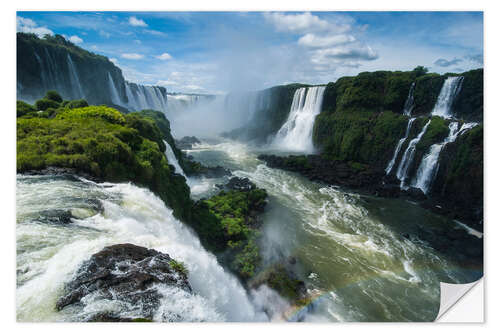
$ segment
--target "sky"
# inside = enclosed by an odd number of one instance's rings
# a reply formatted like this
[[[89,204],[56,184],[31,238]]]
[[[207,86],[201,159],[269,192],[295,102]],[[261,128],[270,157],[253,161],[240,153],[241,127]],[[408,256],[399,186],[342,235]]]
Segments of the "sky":
[[[419,65],[426,66],[432,73],[461,72],[483,66],[483,12],[17,12],[17,31],[31,32],[41,36],[48,34],[61,34],[77,45],[92,52],[106,56],[121,68],[126,79],[135,83],[165,86],[169,92],[203,93],[223,93],[240,90],[255,90],[293,82],[320,84],[331,82],[343,76],[378,70],[411,70]]]

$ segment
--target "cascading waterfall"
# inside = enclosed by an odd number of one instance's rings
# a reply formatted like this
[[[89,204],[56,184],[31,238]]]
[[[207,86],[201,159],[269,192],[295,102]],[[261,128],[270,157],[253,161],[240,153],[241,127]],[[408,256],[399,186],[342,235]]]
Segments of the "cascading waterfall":
[[[55,303],[60,296],[65,283],[69,281],[79,265],[93,254],[110,245],[128,243],[155,249],[183,262],[188,270],[188,279],[194,293],[187,293],[174,287],[158,286],[160,294],[164,295],[154,316],[155,320],[186,321],[268,321],[268,316],[256,308],[239,281],[220,266],[215,256],[205,250],[195,235],[182,223],[173,216],[171,209],[149,190],[129,184],[97,184],[84,179],[80,181],[71,180],[66,177],[42,176],[17,176],[17,246],[18,282],[16,293],[17,321],[80,321],[98,311],[115,312],[134,317],[135,304],[123,302],[107,302],[97,297],[86,297],[82,302],[82,308],[69,308],[59,312],[55,311]],[[75,217],[70,224],[65,225],[43,222],[39,216],[48,210],[70,210]],[[101,202],[103,212],[97,212],[88,202]],[[42,234],[44,242],[39,242]]]
[[[410,118],[408,122],[407,128],[404,137],[400,139],[396,147],[392,158],[388,164],[385,170],[387,175],[390,173],[395,163],[396,159],[403,144],[407,139],[410,133],[410,132],[412,125],[416,118]]]
[[[432,111],[432,115],[440,116],[444,118],[452,118],[451,107],[455,98],[460,91],[462,85],[463,79],[462,75],[455,77],[448,77],[445,81],[442,87],[436,103]]]
[[[398,168],[397,173],[397,178],[401,181],[400,186],[401,188],[405,188],[405,182],[408,176],[408,170],[413,160],[415,153],[416,146],[422,137],[425,133],[431,121],[430,119],[424,126],[421,131],[417,136],[417,137],[410,141],[407,148],[404,153],[401,161]]]
[[[164,140],[165,146],[166,144],[166,149],[165,153],[167,157],[169,164],[173,165],[175,168],[176,173],[180,174],[186,178],[187,180],[187,177],[184,172],[179,163],[174,153],[172,148],[167,141]]]
[[[74,96],[74,98],[85,98],[85,96],[83,90],[81,86],[79,77],[75,66],[68,52],[67,58],[68,60],[68,66],[70,75],[70,79],[73,90]]]
[[[112,77],[110,73],[108,71],[108,80],[110,92],[111,99],[112,103],[118,105],[122,105],[120,97],[117,89],[115,85]]]
[[[325,86],[316,86],[318,87],[300,88],[295,91],[289,115],[287,120],[280,129],[276,135],[273,144],[282,149],[297,151],[311,151],[314,149],[312,139],[312,132],[315,118],[320,113]]]
[[[412,183],[413,187],[419,188],[426,194],[428,193],[439,169],[439,160],[440,154],[446,144],[455,141],[458,136],[464,133],[469,129],[477,125],[477,123],[464,123],[459,131],[458,122],[451,122],[449,125],[449,135],[445,138],[443,142],[431,145],[429,152],[422,159],[415,178]]]
[[[410,87],[407,99],[406,99],[403,111],[404,116],[405,115],[410,116],[412,111],[414,107],[414,96],[415,82],[413,82]]]

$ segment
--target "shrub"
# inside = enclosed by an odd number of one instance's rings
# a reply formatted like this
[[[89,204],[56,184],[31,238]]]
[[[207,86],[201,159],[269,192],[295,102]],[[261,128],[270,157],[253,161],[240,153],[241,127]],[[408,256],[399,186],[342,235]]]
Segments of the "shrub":
[[[55,91],[51,90],[49,91],[47,91],[45,97],[44,95],[44,99],[45,99],[57,102],[58,103],[62,103],[63,101],[63,100],[59,93]]]
[[[77,108],[81,108],[89,106],[86,100],[82,99],[78,100],[67,101],[66,105],[62,105],[65,106],[71,109]]]
[[[35,103],[35,108],[40,111],[43,111],[49,109],[47,108],[51,108],[55,109],[59,108],[60,104],[57,102],[49,99],[43,98],[44,99],[37,100]]]
[[[16,105],[16,109],[17,117],[20,117],[25,115],[28,113],[36,111],[36,109],[31,105],[23,101],[17,101]]]

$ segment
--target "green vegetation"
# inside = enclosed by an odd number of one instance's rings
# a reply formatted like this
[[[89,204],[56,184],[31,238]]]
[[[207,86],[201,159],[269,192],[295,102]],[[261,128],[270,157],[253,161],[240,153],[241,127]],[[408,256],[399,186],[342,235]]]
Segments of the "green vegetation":
[[[188,271],[183,262],[177,261],[172,259],[170,262],[170,266],[176,271],[181,274],[186,276],[188,275]]]
[[[322,112],[316,119],[313,131],[313,138],[315,145],[321,147],[323,155],[334,160],[349,161],[379,166],[384,164],[390,159],[394,147],[398,141],[404,134],[408,121],[408,117],[388,111],[379,113],[372,113],[364,111],[355,112]],[[360,165],[353,164],[354,169]]]
[[[256,286],[266,283],[271,288],[275,290],[283,297],[296,304],[301,304],[304,300],[304,282],[296,278],[292,272],[287,271],[286,267],[282,264],[278,263],[269,267],[264,271],[260,272],[251,282],[251,285]]]
[[[16,105],[16,109],[17,117],[20,117],[25,115],[28,113],[36,111],[35,107],[25,102],[21,101],[17,101]]]
[[[464,78],[460,92],[454,102],[453,107],[455,115],[468,121],[483,121],[483,115],[483,68],[475,70],[472,70],[461,74]]]
[[[222,191],[218,194],[208,199],[199,201],[195,206],[193,214],[193,220],[198,222],[193,225],[205,247],[217,252],[227,251],[224,261],[243,279],[252,277],[260,260],[260,256],[256,242],[258,235],[258,224],[256,213],[262,211],[266,203],[267,194],[265,190],[256,188],[249,191]]]
[[[63,100],[59,93],[53,90],[49,90],[51,91],[47,91],[46,96],[45,94],[44,99],[50,100],[58,103],[62,103],[63,101]]]
[[[92,106],[81,108],[58,108],[49,120],[36,112],[27,113],[17,120],[17,171],[39,170],[51,166],[70,168],[104,180],[117,182],[128,181],[147,187],[160,196],[173,210],[175,216],[186,220],[190,218],[192,201],[189,197],[189,189],[183,177],[173,173],[164,154],[164,145],[159,128],[147,117],[141,117],[140,113],[122,114],[116,110],[105,106]]]

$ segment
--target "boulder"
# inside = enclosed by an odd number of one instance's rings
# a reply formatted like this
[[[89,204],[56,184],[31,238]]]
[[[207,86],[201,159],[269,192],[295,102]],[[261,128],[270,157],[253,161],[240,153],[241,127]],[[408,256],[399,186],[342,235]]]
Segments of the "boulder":
[[[182,150],[188,150],[192,149],[193,145],[196,144],[200,144],[201,142],[200,140],[193,136],[185,136],[179,140],[175,140],[175,143],[176,147]]]
[[[169,255],[153,250],[131,244],[118,244],[107,247],[95,254],[81,265],[72,280],[65,285],[64,293],[57,302],[56,307],[58,311],[72,304],[77,305],[83,297],[93,294],[102,299],[109,300],[118,300],[132,305],[140,310],[140,318],[151,320],[155,311],[159,307],[161,295],[156,289],[157,285],[173,286],[191,292],[191,288],[187,279],[187,273],[183,265],[170,258]],[[112,318],[114,322],[120,318],[120,314],[98,313],[87,320],[95,320],[99,318]]]

